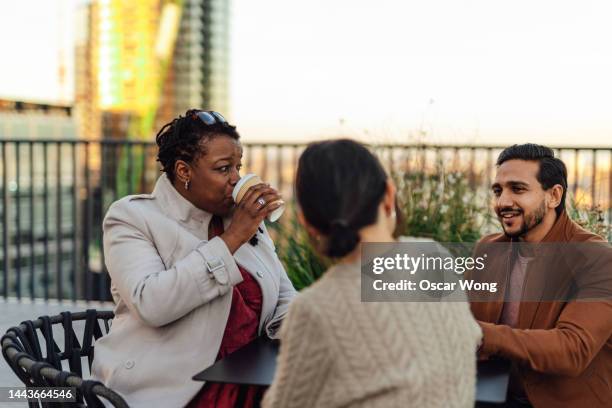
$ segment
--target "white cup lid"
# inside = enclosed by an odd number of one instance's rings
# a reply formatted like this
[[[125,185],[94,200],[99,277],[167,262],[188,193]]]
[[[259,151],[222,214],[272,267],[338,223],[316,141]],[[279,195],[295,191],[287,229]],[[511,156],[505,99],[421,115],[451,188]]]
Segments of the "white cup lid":
[[[240,190],[244,184],[245,183],[249,180],[257,175],[253,173],[249,173],[240,178],[233,190],[232,195],[232,196],[235,202],[237,197],[237,196]]]

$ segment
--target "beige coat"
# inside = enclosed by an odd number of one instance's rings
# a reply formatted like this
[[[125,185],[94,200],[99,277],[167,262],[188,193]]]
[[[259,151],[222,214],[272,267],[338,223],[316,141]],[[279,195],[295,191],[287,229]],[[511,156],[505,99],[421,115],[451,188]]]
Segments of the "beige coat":
[[[211,214],[196,208],[176,191],[166,176],[161,175],[152,194],[129,196],[113,203],[104,220],[104,252],[106,264],[112,279],[111,290],[116,306],[111,332],[96,342],[92,372],[94,377],[122,395],[132,407],[177,407],[185,405],[204,384],[191,380],[192,376],[215,362],[230,310],[233,286],[243,281],[237,263],[247,269],[259,283],[263,294],[263,302],[259,331],[273,337],[295,292],[275,252],[274,245],[262,223],[263,233],[258,233],[259,243],[255,246],[246,243],[232,255],[222,239],[218,237],[208,240],[207,233]],[[223,222],[227,228],[231,220],[226,218]]]

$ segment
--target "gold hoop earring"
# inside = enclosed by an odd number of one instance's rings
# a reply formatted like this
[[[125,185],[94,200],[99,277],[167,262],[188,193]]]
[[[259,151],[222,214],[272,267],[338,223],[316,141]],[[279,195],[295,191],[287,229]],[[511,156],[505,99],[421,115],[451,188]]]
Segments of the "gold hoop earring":
[[[186,190],[189,190],[190,182],[190,181],[188,178],[185,182],[185,185],[184,186]]]

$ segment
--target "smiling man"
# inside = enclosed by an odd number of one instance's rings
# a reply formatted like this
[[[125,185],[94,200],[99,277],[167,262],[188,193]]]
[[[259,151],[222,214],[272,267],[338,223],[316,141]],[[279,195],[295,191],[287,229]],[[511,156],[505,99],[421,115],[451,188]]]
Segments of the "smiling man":
[[[512,374],[507,407],[609,407],[612,400],[612,303],[606,294],[595,301],[575,301],[588,290],[602,284],[609,289],[612,270],[609,254],[610,248],[602,244],[590,244],[604,247],[604,257],[582,260],[570,268],[579,283],[572,286],[572,295],[562,299],[523,302],[527,287],[545,270],[553,276],[558,275],[556,267],[550,261],[542,267],[535,266],[540,260],[533,252],[509,251],[507,255],[496,257],[488,267],[506,273],[501,290],[506,302],[472,302],[472,310],[483,331],[483,339],[478,353],[481,359],[501,357],[512,361]],[[513,145],[501,152],[497,161],[497,173],[491,189],[495,197],[494,208],[504,233],[487,236],[480,243],[588,243],[605,242],[602,238],[583,229],[569,218],[565,210],[567,186],[567,169],[550,148],[534,144]],[[575,264],[577,259],[562,253],[554,253],[555,262],[564,258]]]

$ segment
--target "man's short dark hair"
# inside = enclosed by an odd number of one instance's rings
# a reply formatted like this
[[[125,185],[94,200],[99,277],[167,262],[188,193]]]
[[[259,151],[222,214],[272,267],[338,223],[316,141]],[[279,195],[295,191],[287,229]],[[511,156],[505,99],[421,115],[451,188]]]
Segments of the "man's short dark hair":
[[[557,184],[561,185],[563,189],[562,197],[560,203],[555,209],[558,216],[565,210],[565,203],[568,186],[567,179],[567,170],[565,164],[559,159],[554,156],[554,151],[550,148],[538,144],[526,143],[528,144],[514,145],[503,150],[498,157],[497,162],[498,166],[507,161],[516,159],[530,161],[537,161],[539,164],[539,170],[536,177],[545,191]]]

